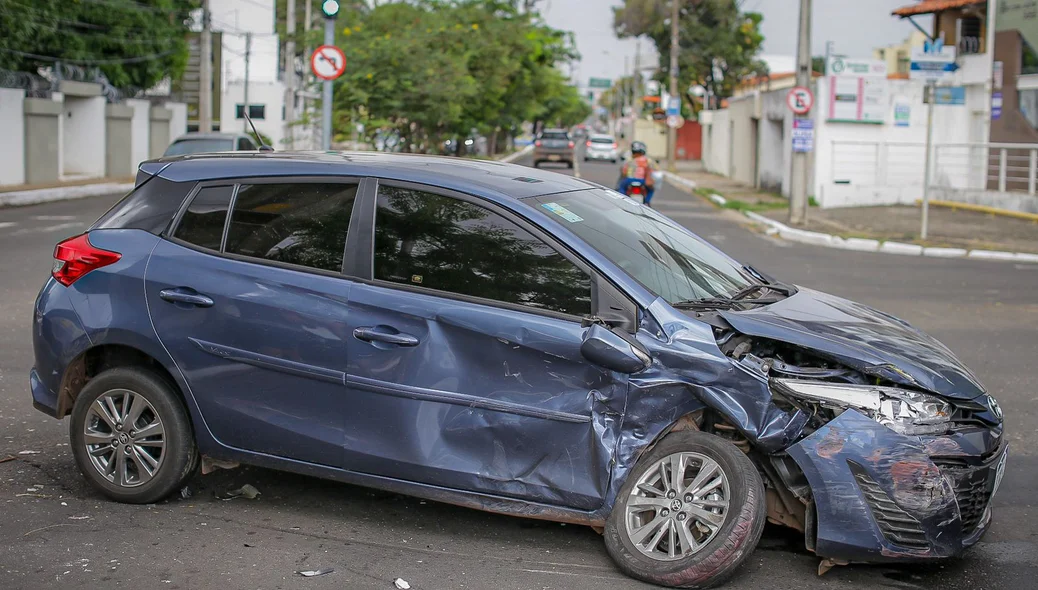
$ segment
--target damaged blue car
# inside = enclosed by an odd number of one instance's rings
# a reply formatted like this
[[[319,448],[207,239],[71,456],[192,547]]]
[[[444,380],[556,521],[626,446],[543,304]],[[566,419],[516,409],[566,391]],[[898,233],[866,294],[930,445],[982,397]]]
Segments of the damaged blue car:
[[[611,190],[579,179],[506,164],[392,154],[234,154],[165,158],[141,164],[135,189],[84,233],[56,245],[53,272],[34,305],[31,386],[34,407],[56,418],[70,417],[71,450],[83,475],[106,496],[122,502],[149,503],[167,497],[193,475],[244,463],[299,473],[500,513],[587,525],[599,531],[619,568],[635,578],[666,586],[703,588],[722,583],[752,553],[767,521],[795,528],[826,567],[844,563],[939,559],[956,555],[979,540],[991,523],[991,503],[1004,471],[1008,449],[999,405],[946,347],[903,321],[860,304],[783,282],[733,260],[671,220]]]

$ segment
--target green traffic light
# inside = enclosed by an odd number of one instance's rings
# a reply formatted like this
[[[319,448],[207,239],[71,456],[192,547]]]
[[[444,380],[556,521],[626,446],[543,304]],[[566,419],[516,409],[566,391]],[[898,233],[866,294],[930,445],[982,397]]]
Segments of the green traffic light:
[[[338,0],[325,0],[322,4],[322,10],[325,16],[329,18],[335,18],[339,12],[340,6]]]

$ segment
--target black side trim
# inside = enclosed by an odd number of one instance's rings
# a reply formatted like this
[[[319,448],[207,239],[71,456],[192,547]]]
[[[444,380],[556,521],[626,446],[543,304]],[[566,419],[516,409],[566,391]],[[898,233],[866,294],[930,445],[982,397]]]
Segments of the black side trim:
[[[192,338],[188,338],[198,347],[205,352],[221,358],[294,375],[342,385],[346,384],[346,377],[344,372],[279,358]]]
[[[471,395],[390,383],[374,379],[347,375],[347,385],[362,390],[403,398],[437,402],[470,407],[523,416],[573,423],[588,423],[592,420],[590,416],[533,407],[510,402],[479,397]]]

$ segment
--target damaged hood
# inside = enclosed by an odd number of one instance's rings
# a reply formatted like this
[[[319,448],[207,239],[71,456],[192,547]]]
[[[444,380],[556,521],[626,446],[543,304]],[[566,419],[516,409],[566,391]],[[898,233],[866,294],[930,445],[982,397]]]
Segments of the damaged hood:
[[[903,385],[913,386],[955,399],[972,399],[984,393],[984,389],[975,376],[939,341],[899,319],[867,306],[810,289],[800,288],[797,293],[777,303],[746,311],[721,311],[720,315],[737,330],[747,335],[767,338],[805,347],[868,374]]]

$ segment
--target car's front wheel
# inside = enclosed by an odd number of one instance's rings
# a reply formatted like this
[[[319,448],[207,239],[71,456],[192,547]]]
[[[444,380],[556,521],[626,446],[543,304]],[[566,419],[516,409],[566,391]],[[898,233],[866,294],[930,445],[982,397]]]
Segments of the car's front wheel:
[[[109,498],[126,503],[153,503],[178,490],[197,466],[197,451],[189,418],[183,405],[171,385],[153,373],[139,368],[124,367],[107,370],[90,380],[77,397],[71,416],[70,439],[75,460],[87,480]]]
[[[713,435],[694,431],[681,431],[667,436],[639,461],[622,487],[604,531],[607,550],[621,569],[629,576],[658,585],[686,588],[708,588],[718,585],[730,576],[755,548],[760,538],[766,518],[764,487],[758,472],[747,456],[731,443]]]

